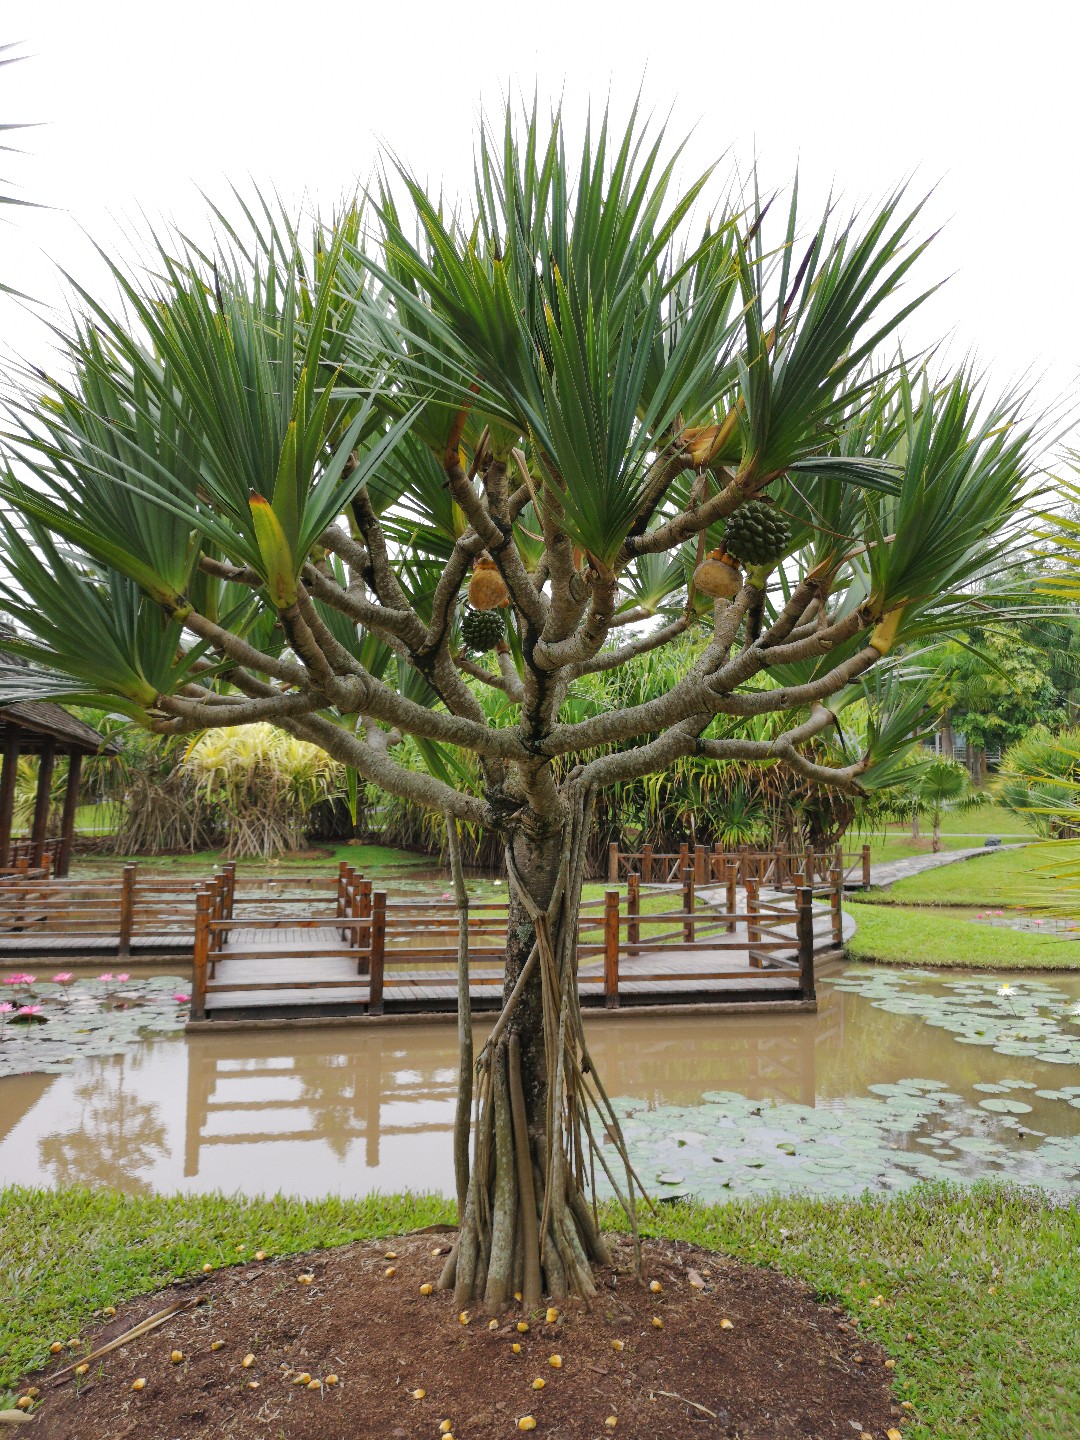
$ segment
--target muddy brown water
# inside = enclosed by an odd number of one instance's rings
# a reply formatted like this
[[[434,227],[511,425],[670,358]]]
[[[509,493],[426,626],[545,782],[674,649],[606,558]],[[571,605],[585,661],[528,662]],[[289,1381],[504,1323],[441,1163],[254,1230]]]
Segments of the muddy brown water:
[[[82,1060],[61,1074],[14,1076],[0,1080],[0,1183],[103,1185],[135,1193],[219,1190],[249,1194],[352,1195],[371,1190],[449,1190],[456,1072],[455,1030],[452,1023],[266,1032],[241,1031],[149,1038],[120,1056]],[[673,1016],[658,1014],[590,1019],[590,1044],[609,1093],[641,1114],[707,1113],[702,1096],[729,1091],[752,1100],[819,1113],[872,1101],[871,1087],[925,1076],[944,1085],[979,1121],[980,1086],[1006,1079],[1027,1085],[1021,1097],[1031,1108],[1021,1123],[1034,1135],[1080,1136],[1080,1107],[1034,1095],[1038,1089],[1080,1084],[1080,1067],[999,1054],[989,1046],[965,1044],[916,1015],[888,1013],[861,996],[822,984],[817,1015]],[[1042,977],[1074,1001],[1080,1000],[1080,974]],[[994,1134],[1012,1147],[1032,1144],[1022,1130]],[[897,1145],[914,1149],[919,1137],[913,1132],[897,1138]],[[477,1024],[478,1043],[488,1027]]]

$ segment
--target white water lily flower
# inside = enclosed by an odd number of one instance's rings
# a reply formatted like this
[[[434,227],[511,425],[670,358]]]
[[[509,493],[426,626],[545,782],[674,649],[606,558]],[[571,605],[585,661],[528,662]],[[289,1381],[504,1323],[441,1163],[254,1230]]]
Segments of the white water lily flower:
[[[1015,988],[1007,984],[1003,984],[998,987],[997,992],[998,996],[1005,997],[1013,995],[1015,992]]]

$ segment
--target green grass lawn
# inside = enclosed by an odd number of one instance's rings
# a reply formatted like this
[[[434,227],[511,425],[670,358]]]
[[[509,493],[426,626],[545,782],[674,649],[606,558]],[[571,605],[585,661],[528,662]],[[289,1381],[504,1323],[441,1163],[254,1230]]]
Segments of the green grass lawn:
[[[321,844],[316,841],[306,855],[292,855],[269,861],[254,858],[237,861],[237,866],[245,871],[296,869],[308,872],[323,867],[327,873],[335,872],[339,861],[345,860],[362,871],[402,866],[433,866],[438,864],[438,858],[377,844]],[[83,856],[75,861],[78,875],[90,875],[104,871],[113,871],[127,863],[136,863],[142,868],[183,868],[206,871],[225,862],[223,851],[207,850],[198,852],[169,855]]]
[[[1053,1205],[1041,1192],[979,1186],[970,1190],[923,1186],[901,1197],[838,1201],[774,1198],[715,1206],[665,1206],[646,1231],[699,1244],[803,1279],[822,1299],[842,1304],[896,1359],[897,1398],[913,1403],[906,1440],[1060,1440],[1080,1434],[1080,1351],[1075,1334],[1076,1295],[1080,1284],[1080,1221],[1074,1208]],[[36,1191],[14,1188],[0,1191],[0,1384],[12,1387],[24,1373],[47,1360],[50,1341],[80,1334],[100,1308],[157,1288],[178,1276],[240,1261],[240,1245],[274,1254],[291,1253],[386,1235],[453,1218],[451,1203],[438,1198],[373,1196],[354,1201],[247,1200],[217,1196],[129,1197],[96,1190]]]
[[[844,949],[848,957],[853,961],[949,968],[955,967],[1000,970],[1041,969],[1080,969],[1080,931],[1075,940],[1000,928],[974,922],[977,910],[943,913],[932,910],[868,904],[849,900],[844,905],[858,927]]]
[[[1073,848],[1043,843],[1001,853],[991,852],[898,881],[889,887],[865,897],[868,903],[896,905],[999,907],[1048,905],[1061,901],[1068,910],[1068,889],[1052,878],[1067,857],[1076,865],[1080,865],[1080,845]],[[1080,895],[1078,891],[1075,910],[1080,914]]]

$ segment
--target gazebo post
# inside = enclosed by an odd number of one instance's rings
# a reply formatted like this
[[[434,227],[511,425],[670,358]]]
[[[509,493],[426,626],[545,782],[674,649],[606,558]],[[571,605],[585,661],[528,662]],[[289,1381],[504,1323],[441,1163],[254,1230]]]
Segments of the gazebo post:
[[[51,784],[55,755],[55,743],[51,738],[44,742],[40,754],[36,796],[31,837],[31,867],[40,868],[43,862],[50,803]]]
[[[83,755],[81,751],[72,750],[69,755],[69,765],[61,823],[61,836],[54,875],[58,878],[66,877],[69,871],[73,842],[74,825],[78,803]]]
[[[12,725],[4,745],[2,767],[0,771],[0,869],[10,864],[13,814],[21,736],[17,728]]]

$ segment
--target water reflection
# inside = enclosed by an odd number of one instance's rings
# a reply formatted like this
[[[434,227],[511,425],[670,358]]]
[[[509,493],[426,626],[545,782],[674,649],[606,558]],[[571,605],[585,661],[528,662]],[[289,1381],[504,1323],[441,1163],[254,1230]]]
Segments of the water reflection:
[[[136,1191],[210,1190],[319,1195],[384,1190],[449,1188],[457,1056],[453,1025],[411,1024],[357,1029],[216,1033],[151,1039],[126,1056],[83,1062],[61,1075],[15,1077],[0,1081],[0,1181],[34,1184],[89,1183]],[[862,997],[823,987],[818,1015],[632,1016],[590,1022],[590,1044],[610,1095],[651,1108],[698,1105],[704,1092],[736,1091],[750,1099],[827,1108],[865,1101],[871,1085],[921,1076],[942,1082],[969,1106],[979,1105],[975,1084],[1011,1077],[1045,1090],[1080,1080],[1075,1067],[1061,1067],[961,1043],[912,1014],[888,1014]],[[1029,1129],[1070,1136],[1080,1132],[1080,1109],[1027,1091]],[[1053,982],[1080,998],[1080,976]]]
[[[150,1193],[154,1187],[149,1176],[167,1153],[167,1130],[162,1114],[162,1103],[141,1098],[138,1055],[88,1060],[80,1069],[83,1078],[73,1089],[77,1115],[72,1123],[42,1136],[38,1143],[41,1167],[54,1185],[86,1185],[125,1189],[133,1193]]]

